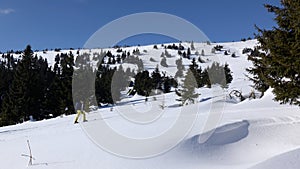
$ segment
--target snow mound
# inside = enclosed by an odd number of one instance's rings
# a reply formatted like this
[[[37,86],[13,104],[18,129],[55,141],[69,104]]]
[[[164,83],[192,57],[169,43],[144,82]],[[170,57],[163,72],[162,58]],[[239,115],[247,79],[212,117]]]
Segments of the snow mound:
[[[282,168],[294,169],[299,168],[300,164],[300,159],[299,161],[300,153],[300,148],[298,149],[281,154],[267,160],[249,169],[284,169]]]
[[[216,130],[207,132],[203,134],[197,135],[191,138],[191,139],[187,141],[190,142],[194,145],[199,144],[197,145],[204,146],[209,146],[220,145],[218,146],[234,143],[239,141],[247,137],[249,133],[249,127],[250,125],[248,121],[244,120],[244,121],[229,124],[216,128]],[[207,138],[209,139],[204,139]]]

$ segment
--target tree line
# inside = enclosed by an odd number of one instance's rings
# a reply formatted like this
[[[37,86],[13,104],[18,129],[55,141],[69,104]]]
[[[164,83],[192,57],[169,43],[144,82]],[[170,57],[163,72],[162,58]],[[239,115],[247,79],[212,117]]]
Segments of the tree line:
[[[161,72],[158,67],[152,72],[144,70],[143,61],[137,56],[133,56],[139,54],[138,48],[132,53],[120,50],[117,51],[122,55],[113,55],[110,51],[97,53],[92,53],[93,57],[88,53],[79,54],[79,50],[76,54],[76,58],[72,52],[66,53],[60,53],[56,55],[54,65],[49,65],[47,59],[36,56],[29,45],[28,45],[19,58],[14,58],[12,53],[2,54],[2,58],[0,64],[0,126],[15,124],[32,119],[39,120],[53,118],[62,115],[69,115],[75,113],[73,103],[80,100],[84,100],[86,111],[89,111],[89,106],[94,105],[99,106],[107,104],[115,104],[123,98],[122,92],[128,87],[132,87],[128,94],[131,95],[137,94],[147,97],[153,94],[170,93],[172,88],[179,89],[178,79],[189,78],[189,73],[184,75],[185,68],[182,64],[182,58],[176,60],[177,70],[175,77],[169,76],[164,72]],[[194,59],[189,69],[193,74],[196,79],[196,89],[206,85],[209,87],[215,83],[223,84],[224,82],[210,80],[208,74],[220,69],[230,75],[230,70],[226,64],[225,67],[215,63],[211,67],[202,71],[200,65],[199,68]],[[137,65],[137,70],[127,68],[126,71],[120,63],[128,63]],[[184,94],[184,92],[192,89],[182,90],[181,97],[185,97],[184,100],[190,97],[189,94]],[[92,64],[91,58],[94,62],[98,60],[97,69]],[[182,88],[189,88],[187,82],[183,82]],[[226,84],[231,82],[230,78],[226,80]]]

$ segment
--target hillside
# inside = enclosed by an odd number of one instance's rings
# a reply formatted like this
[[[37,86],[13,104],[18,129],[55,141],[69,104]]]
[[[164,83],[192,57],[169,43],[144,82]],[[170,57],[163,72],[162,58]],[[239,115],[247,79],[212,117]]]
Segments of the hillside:
[[[196,62],[203,68],[209,67],[214,62],[227,63],[232,71],[233,80],[225,89],[215,84],[211,88],[203,87],[196,90],[200,95],[196,100],[196,104],[183,107],[179,106],[178,97],[173,90],[169,93],[149,97],[148,102],[144,101],[145,97],[137,95],[124,97],[116,107],[102,107],[87,114],[88,123],[73,124],[75,115],[63,116],[52,119],[34,122],[30,121],[15,125],[0,128],[0,169],[11,169],[33,168],[42,169],[73,169],[92,168],[117,169],[121,168],[130,169],[142,169],[146,168],[157,169],[194,169],[198,168],[213,169],[226,168],[230,169],[259,168],[297,168],[299,159],[300,138],[297,133],[300,129],[300,111],[298,106],[281,105],[273,100],[274,96],[270,88],[261,99],[256,91],[256,99],[246,98],[242,103],[238,97],[229,97],[230,91],[237,90],[247,97],[252,90],[252,83],[247,77],[246,69],[253,64],[247,60],[247,53],[242,54],[244,48],[253,48],[257,43],[256,39],[244,42],[216,43],[209,44],[205,43],[194,43],[195,50],[191,50],[191,58],[183,58],[183,64],[187,70],[193,58],[201,58],[205,63]],[[177,70],[175,61],[180,58],[177,50],[167,50],[171,57],[167,57],[168,68],[160,65],[161,55],[166,50],[162,45],[158,44],[158,49],[154,49],[153,45],[102,49],[80,49],[78,54],[91,53],[90,59],[96,69],[97,60],[93,60],[93,54],[109,50],[114,55],[119,55],[118,49],[131,52],[138,48],[140,52],[137,58],[142,59],[145,69],[151,72],[158,66],[160,71],[174,77]],[[157,144],[140,144],[132,145],[130,141],[110,137],[112,130],[133,140],[159,138]],[[59,52],[51,51],[34,53],[47,59],[49,65],[54,65],[54,59],[57,54],[70,52],[70,50],[63,50]],[[26,140],[29,140],[34,158],[33,165],[28,166],[28,158],[24,156],[29,154]],[[122,65],[125,69],[129,67],[136,70],[137,65],[126,63]],[[221,51],[211,52],[216,45],[224,46]],[[181,43],[185,49],[191,47],[191,43]],[[161,136],[171,131],[174,132],[165,138]],[[106,130],[105,126],[109,126],[111,130]],[[75,55],[78,50],[71,50]],[[20,55],[14,54],[15,59]],[[118,63],[110,67],[119,66]],[[204,55],[200,56],[203,50]],[[173,44],[163,44],[167,46]],[[128,87],[124,93],[130,89]],[[194,54],[198,51],[199,55]],[[228,55],[223,54],[227,51]]]

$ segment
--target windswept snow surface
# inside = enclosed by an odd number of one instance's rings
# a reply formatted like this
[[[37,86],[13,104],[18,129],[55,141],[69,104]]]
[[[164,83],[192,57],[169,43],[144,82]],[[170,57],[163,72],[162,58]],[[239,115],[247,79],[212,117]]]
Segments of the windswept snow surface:
[[[233,73],[234,80],[225,91],[224,95],[215,94],[212,89],[202,88],[197,90],[200,94],[195,112],[190,112],[185,115],[188,116],[199,111],[195,122],[190,132],[172,149],[164,153],[151,158],[141,159],[124,158],[110,153],[100,148],[85,130],[87,126],[97,122],[106,123],[114,130],[129,137],[138,138],[156,137],[168,130],[175,123],[181,108],[175,100],[177,97],[175,93],[157,96],[157,99],[149,98],[149,102],[144,102],[144,97],[136,96],[124,99],[119,108],[115,108],[111,111],[110,107],[102,108],[87,114],[88,123],[73,124],[75,116],[64,116],[53,119],[35,122],[29,122],[0,128],[0,169],[21,169],[25,168],[40,169],[121,169],[214,169],[278,169],[284,168],[295,169],[300,168],[300,134],[300,112],[298,106],[282,105],[273,101],[274,96],[271,89],[266,92],[263,98],[252,100],[247,99],[243,102],[233,99],[229,99],[228,94],[231,90],[236,89],[248,94],[251,90],[251,83],[245,76],[245,68],[252,66],[247,60],[247,56],[241,53],[243,48],[248,47],[252,48],[258,42],[254,41],[228,43],[222,43],[225,49],[235,52],[238,57],[224,56],[222,51],[216,54],[210,54],[211,49],[215,44],[210,45],[204,44],[195,44],[197,50],[204,49],[206,54],[203,59],[218,60],[222,63],[228,63]],[[165,110],[153,122],[140,125],[124,119],[120,112],[130,114],[133,109],[151,116],[159,110],[154,106],[160,104],[163,97],[165,101]],[[147,54],[140,56],[144,61],[146,69],[153,70],[158,63],[152,63],[148,60],[154,55],[159,56],[164,49],[153,50],[153,46],[139,47],[140,51],[147,50]],[[221,115],[217,120],[218,124],[205,127],[208,119],[216,113],[215,109],[221,111]],[[28,166],[29,158],[22,156],[29,154],[26,140],[30,141],[33,156],[35,159],[32,166]],[[173,75],[176,58],[167,58],[169,68],[160,68]],[[190,61],[184,59],[184,64],[188,65]],[[118,146],[127,148],[125,143]],[[210,62],[200,66],[207,66]],[[106,138],[105,133],[101,137]],[[214,85],[215,90],[219,88]],[[166,141],[166,145],[170,143]]]

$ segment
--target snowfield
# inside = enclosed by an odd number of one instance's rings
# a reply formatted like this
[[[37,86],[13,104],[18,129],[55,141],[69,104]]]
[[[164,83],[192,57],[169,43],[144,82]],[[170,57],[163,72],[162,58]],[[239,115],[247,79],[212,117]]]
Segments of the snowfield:
[[[210,65],[214,61],[228,64],[233,73],[233,80],[227,89],[221,89],[217,86],[213,86],[213,89],[203,88],[196,90],[200,94],[197,104],[187,108],[188,112],[184,112],[183,118],[196,117],[192,127],[175,147],[163,153],[153,157],[140,159],[126,158],[112,154],[98,145],[96,139],[109,140],[109,134],[94,126],[106,124],[119,133],[128,137],[137,138],[146,138],[157,137],[172,128],[179,116],[182,108],[175,99],[179,97],[174,92],[149,98],[148,102],[144,102],[144,97],[136,96],[122,100],[122,104],[112,109],[108,107],[98,109],[87,114],[88,123],[73,124],[76,115],[58,117],[53,119],[35,122],[29,122],[0,128],[0,169],[86,169],[201,169],[280,169],[284,168],[291,169],[298,169],[300,165],[300,110],[298,106],[281,105],[273,100],[274,96],[270,88],[261,99],[247,99],[241,103],[237,98],[229,98],[230,91],[235,90],[242,91],[246,96],[252,90],[251,83],[247,78],[245,69],[252,65],[247,60],[247,55],[241,53],[245,47],[252,48],[258,43],[254,40],[244,42],[218,43],[231,53],[235,53],[238,57],[225,56],[223,51],[211,55],[211,48],[217,44],[210,45],[201,43],[195,43],[196,51],[204,50],[206,55],[201,57],[208,62],[199,65],[203,67]],[[145,69],[153,70],[159,62],[152,62],[148,60],[152,57],[159,59],[164,49],[158,45],[159,49],[153,49],[153,45],[139,47],[140,51],[147,50],[140,57],[144,63]],[[144,124],[138,124],[123,118],[127,116],[134,115],[133,110],[155,119]],[[174,75],[176,71],[175,60],[179,58],[175,51],[168,50],[175,58],[167,58],[168,68],[160,66],[160,70],[166,71],[169,75]],[[23,155],[29,155],[27,140],[29,140],[34,160],[32,165],[28,166],[29,158]],[[142,147],[129,147],[124,143],[116,148],[133,151]],[[56,55],[51,50],[46,54],[38,53],[50,61]],[[91,132],[86,132],[88,128],[101,134],[98,138],[92,137]],[[168,147],[173,140],[166,140],[163,145]],[[165,107],[162,112],[160,106],[163,100]],[[183,60],[184,65],[190,64],[190,60]],[[138,47],[130,47],[122,50],[132,50]],[[215,116],[216,124],[210,118]],[[184,43],[184,47],[189,47],[189,43]],[[101,51],[95,48],[93,52]],[[174,140],[179,136],[174,135]]]

